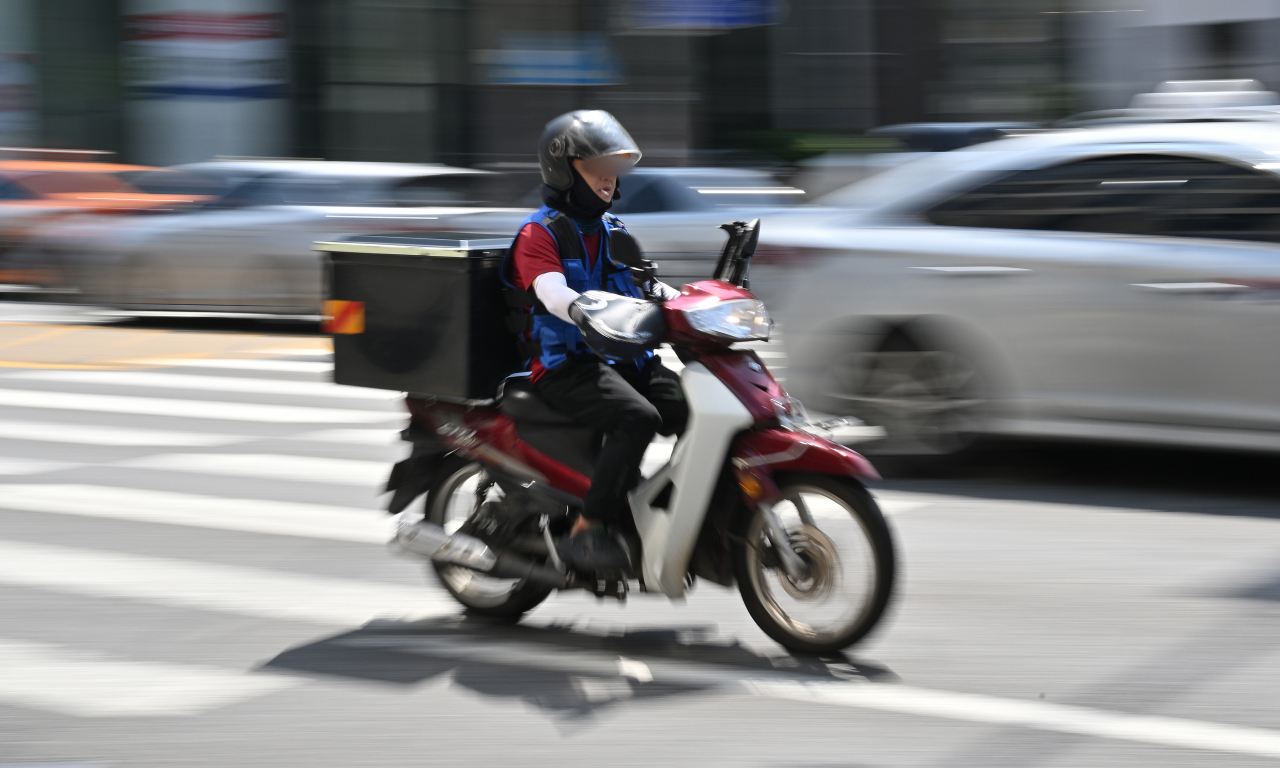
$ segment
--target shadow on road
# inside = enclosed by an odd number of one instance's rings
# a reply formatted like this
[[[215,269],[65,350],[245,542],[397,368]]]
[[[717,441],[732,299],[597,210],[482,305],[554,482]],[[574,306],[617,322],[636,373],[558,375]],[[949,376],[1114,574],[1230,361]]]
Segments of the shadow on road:
[[[1280,518],[1280,458],[1265,454],[1123,445],[1100,445],[1022,441],[992,441],[962,458],[924,461],[873,456],[873,461],[886,479],[873,484],[875,488],[958,495],[992,499],[1060,503],[1205,514]]]
[[[412,686],[450,673],[452,682],[488,696],[514,698],[567,717],[583,717],[624,701],[675,696],[740,684],[753,679],[896,681],[897,677],[886,667],[846,657],[802,658],[787,655],[763,656],[737,643],[714,642],[715,627],[635,630],[606,635],[594,634],[563,625],[537,626],[494,622],[462,616],[413,622],[376,621],[363,628],[288,649],[264,664],[261,670],[349,678]]]

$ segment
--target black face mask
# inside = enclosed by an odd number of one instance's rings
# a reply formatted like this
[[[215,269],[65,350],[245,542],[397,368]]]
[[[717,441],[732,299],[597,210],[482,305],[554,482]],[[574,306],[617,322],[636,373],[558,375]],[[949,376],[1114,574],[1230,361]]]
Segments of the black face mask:
[[[615,190],[611,200],[602,200],[599,196],[575,169],[573,169],[574,182],[569,190],[557,190],[547,185],[542,186],[541,193],[544,204],[567,214],[577,223],[580,230],[585,236],[593,234],[600,228],[602,215],[611,208],[613,199],[620,199],[620,178],[615,184]]]

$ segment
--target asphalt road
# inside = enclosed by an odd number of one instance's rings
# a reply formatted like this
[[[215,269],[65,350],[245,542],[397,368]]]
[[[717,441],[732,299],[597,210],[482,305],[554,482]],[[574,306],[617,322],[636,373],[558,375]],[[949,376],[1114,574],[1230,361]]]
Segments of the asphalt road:
[[[843,767],[1280,765],[1280,488],[1273,459],[1137,450],[996,446],[982,462],[937,477],[888,479],[875,489],[897,535],[903,571],[895,606],[879,633],[841,659],[793,659],[754,627],[735,592],[703,584],[683,603],[636,595],[624,606],[569,594],[554,597],[514,627],[466,620],[421,566],[389,555],[377,489],[388,466],[405,453],[394,438],[404,419],[394,398],[327,384],[328,354],[304,328],[267,336],[219,326],[200,334],[141,326],[84,328],[85,318],[46,310],[40,318],[64,325],[4,324],[33,316],[0,311],[0,750],[0,766],[178,766],[649,765]]]

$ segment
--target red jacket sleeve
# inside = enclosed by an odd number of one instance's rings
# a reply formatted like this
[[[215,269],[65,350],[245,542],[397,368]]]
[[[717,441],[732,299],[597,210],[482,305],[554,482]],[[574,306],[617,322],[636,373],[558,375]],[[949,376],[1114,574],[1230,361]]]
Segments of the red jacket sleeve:
[[[513,267],[515,282],[521,289],[532,292],[535,279],[540,275],[551,272],[564,274],[554,238],[543,227],[531,222],[519,232],[512,248]]]

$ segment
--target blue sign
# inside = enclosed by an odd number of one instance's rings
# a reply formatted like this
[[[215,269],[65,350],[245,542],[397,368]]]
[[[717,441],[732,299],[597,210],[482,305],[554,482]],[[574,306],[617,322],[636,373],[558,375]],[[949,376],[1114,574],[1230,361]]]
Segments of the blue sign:
[[[782,19],[781,3],[776,0],[630,0],[626,6],[626,25],[636,30],[693,30],[725,30],[778,23]]]
[[[611,85],[623,82],[622,71],[615,54],[602,34],[530,33],[512,33],[504,36],[501,47],[495,50],[477,52],[477,58],[485,67],[485,81],[494,84],[544,85]]]

